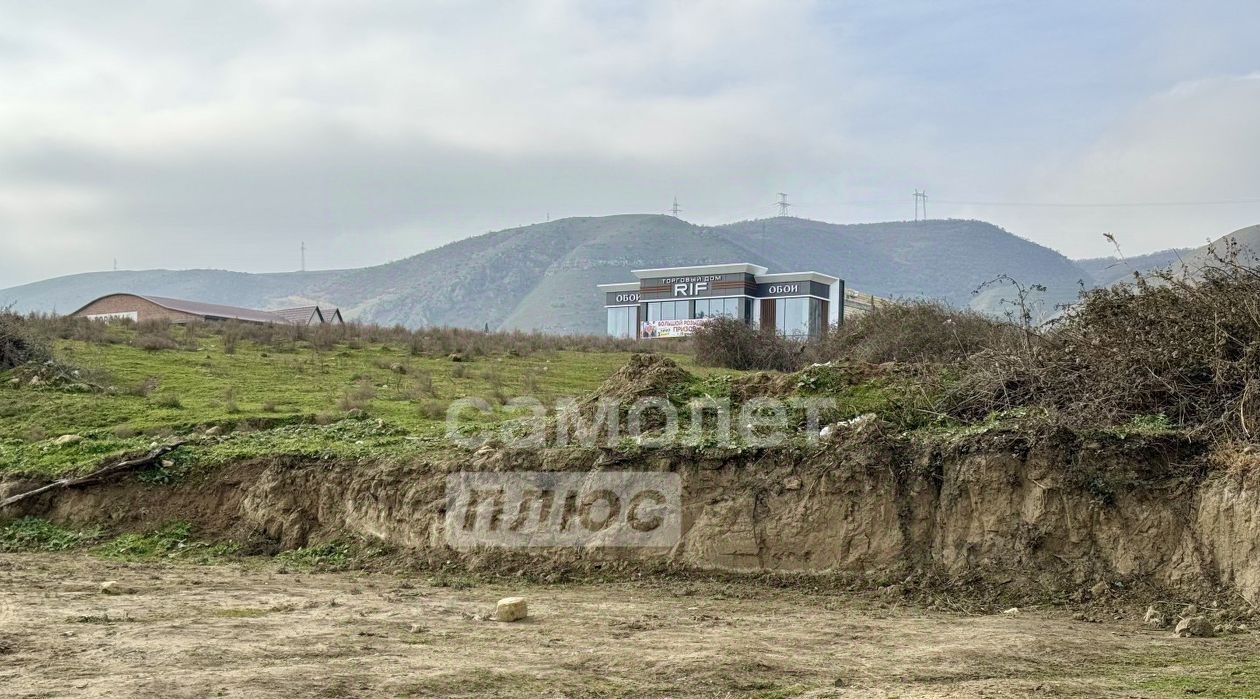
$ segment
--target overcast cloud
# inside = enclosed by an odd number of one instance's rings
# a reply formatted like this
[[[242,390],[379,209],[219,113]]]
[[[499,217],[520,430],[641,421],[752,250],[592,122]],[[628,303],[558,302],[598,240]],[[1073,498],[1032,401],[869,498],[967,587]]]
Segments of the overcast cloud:
[[[467,235],[563,216],[665,211],[676,193],[689,221],[715,223],[769,215],[777,191],[789,192],[800,216],[838,222],[908,219],[915,187],[929,190],[932,216],[983,218],[1075,257],[1109,254],[1101,233],[1115,233],[1128,254],[1195,244],[1260,220],[1260,204],[1079,207],[1011,204],[1168,203],[1260,199],[1260,55],[1252,49],[1260,8],[1256,3],[811,2],[728,0],[687,2],[243,0],[132,2],[0,0],[0,288],[55,275],[110,268],[215,267],[252,271],[294,270],[304,240],[310,268],[363,266],[403,257]]]

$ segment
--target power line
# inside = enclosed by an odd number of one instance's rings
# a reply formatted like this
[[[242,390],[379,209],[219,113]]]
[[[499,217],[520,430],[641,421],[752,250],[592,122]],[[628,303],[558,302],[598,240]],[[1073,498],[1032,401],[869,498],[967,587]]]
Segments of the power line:
[[[670,210],[672,215],[677,218],[682,210],[680,209],[676,194],[673,199],[673,203]]]
[[[787,215],[788,209],[791,205],[787,200],[787,193],[778,192],[779,200],[776,204],[778,208],[778,215],[782,217]]]
[[[923,220],[927,220],[927,200],[928,196],[926,192],[915,188],[913,195],[915,202],[915,221],[919,221],[920,207],[922,210],[922,216]]]
[[[1024,207],[1068,208],[1116,208],[1161,207],[1211,206],[1226,205],[1259,204],[1260,199],[1210,200],[1198,201],[1159,201],[1137,202],[1039,202],[1017,201],[971,201],[938,199],[938,203],[960,205]]]
[[[304,241],[302,241],[300,246],[301,256],[301,265],[300,270],[305,273],[306,269],[306,249]]]

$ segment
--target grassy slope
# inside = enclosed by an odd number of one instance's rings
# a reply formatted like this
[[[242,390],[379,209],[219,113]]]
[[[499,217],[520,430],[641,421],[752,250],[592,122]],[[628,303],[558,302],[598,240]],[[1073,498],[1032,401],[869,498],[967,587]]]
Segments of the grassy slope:
[[[444,412],[450,401],[464,396],[503,397],[534,395],[548,404],[563,396],[580,396],[591,391],[628,359],[628,353],[559,351],[520,356],[484,356],[457,363],[444,357],[412,356],[404,346],[373,342],[353,348],[343,345],[321,352],[302,342],[285,351],[241,341],[234,354],[227,354],[218,335],[200,334],[196,350],[147,351],[127,345],[58,341],[58,357],[93,373],[97,381],[119,390],[107,393],[78,393],[58,388],[13,387],[7,377],[0,376],[0,472],[57,473],[93,465],[106,458],[147,449],[155,440],[202,430],[211,425],[234,427],[225,438],[182,448],[175,457],[180,468],[267,456],[292,455],[338,458],[407,458],[445,448]],[[56,445],[55,438],[72,433],[85,438],[76,444]],[[147,379],[157,385],[147,396],[133,394]],[[128,340],[131,330],[118,325],[110,330]],[[352,407],[362,408],[360,419],[346,419]],[[675,357],[683,365],[694,370],[689,357]],[[178,398],[179,407],[169,407],[170,397]]]

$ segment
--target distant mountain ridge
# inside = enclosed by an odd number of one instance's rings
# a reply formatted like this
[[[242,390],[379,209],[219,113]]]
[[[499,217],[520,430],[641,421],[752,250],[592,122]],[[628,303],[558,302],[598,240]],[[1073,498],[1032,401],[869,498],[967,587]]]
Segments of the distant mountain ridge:
[[[628,214],[600,217],[568,218],[470,237],[399,261],[365,268],[311,272],[253,274],[213,270],[105,272],[72,275],[0,290],[0,305],[12,304],[15,310],[68,313],[102,294],[123,291],[266,309],[312,304],[340,306],[347,319],[409,326],[441,325],[565,332],[601,333],[606,322],[595,284],[633,280],[631,269],[749,261],[778,272],[812,270],[844,277],[849,287],[882,296],[934,298],[999,314],[1012,292],[1001,287],[974,294],[983,283],[1005,274],[1025,284],[1045,285],[1044,306],[1070,302],[1082,286],[1094,286],[1093,272],[1062,255],[986,222],[970,220],[837,224],[786,217],[701,227],[667,215]]]

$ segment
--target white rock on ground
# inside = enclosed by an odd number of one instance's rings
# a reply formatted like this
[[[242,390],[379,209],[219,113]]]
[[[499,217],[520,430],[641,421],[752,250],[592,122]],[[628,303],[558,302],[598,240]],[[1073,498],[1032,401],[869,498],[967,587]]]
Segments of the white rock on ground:
[[[60,445],[67,445],[79,442],[83,440],[82,436],[74,434],[67,434],[59,437],[54,441],[55,444]]]
[[[1178,623],[1175,629],[1175,634],[1179,637],[1211,637],[1215,635],[1215,630],[1211,623],[1201,616],[1184,618]]]
[[[524,619],[528,616],[527,605],[525,598],[521,597],[508,597],[498,601],[495,612],[495,620],[501,622],[512,622]]]

